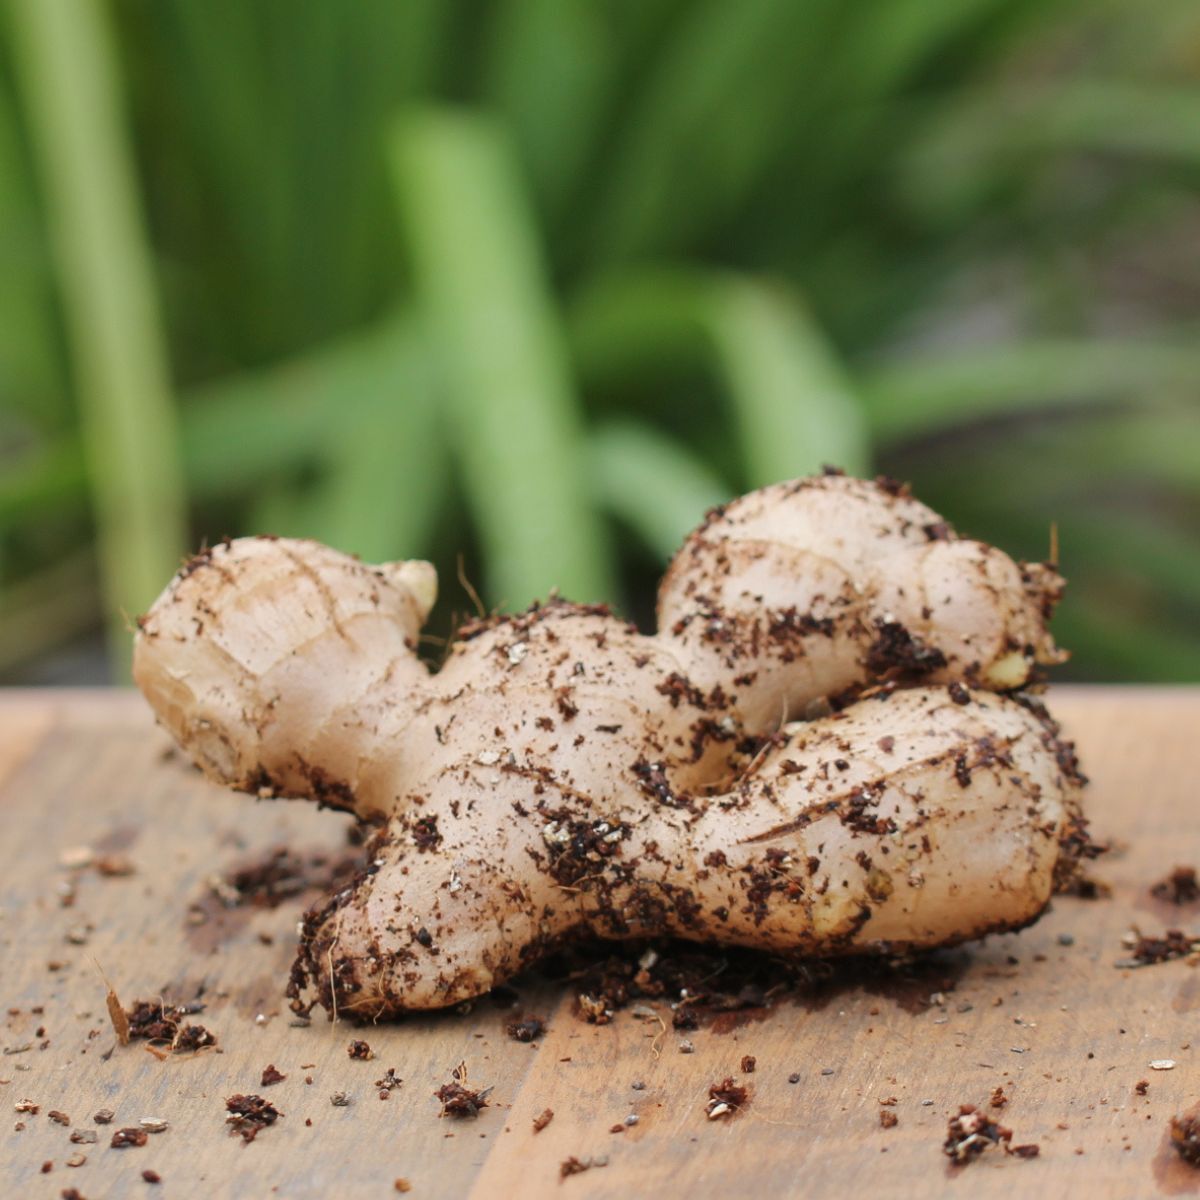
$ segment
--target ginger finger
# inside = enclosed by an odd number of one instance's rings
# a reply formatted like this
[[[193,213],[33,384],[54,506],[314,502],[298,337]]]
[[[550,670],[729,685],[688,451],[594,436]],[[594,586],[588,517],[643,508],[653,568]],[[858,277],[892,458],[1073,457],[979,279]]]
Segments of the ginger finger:
[[[251,537],[219,544],[189,561],[138,626],[133,663],[133,676],[163,724],[202,770],[217,781],[248,792],[308,797],[367,816],[379,809],[370,789],[355,788],[359,767],[370,758],[387,718],[415,707],[430,675],[415,653],[417,635],[436,593],[436,575],[431,565],[417,561],[371,567],[313,542]]]
[[[464,792],[485,792],[495,825],[458,820],[434,799],[422,811],[446,837],[433,852],[415,844],[404,821],[394,822],[372,847],[373,871],[308,922],[291,993],[298,1002],[311,983],[327,1008],[373,1015],[452,1005],[480,994],[582,931],[613,939],[672,936],[812,955],[919,950],[1025,926],[1041,913],[1074,849],[1080,781],[1055,734],[1038,713],[1002,695],[922,687],[865,699],[834,716],[789,726],[753,772],[732,791],[649,812],[632,781],[605,799],[548,793],[532,805],[522,772],[463,766],[455,774]],[[879,748],[884,728],[894,731],[892,749]]]
[[[1027,683],[1035,665],[1062,661],[1045,626],[1064,584],[1047,565],[1019,566],[996,548],[958,537],[942,518],[897,486],[833,474],[760,489],[714,512],[686,541],[663,578],[658,603],[659,628],[676,636],[699,689],[739,690],[745,725],[754,728],[782,712],[801,717],[810,703],[825,696],[846,700],[883,679],[909,684],[956,680],[1007,691]],[[736,687],[753,670],[754,680]]]

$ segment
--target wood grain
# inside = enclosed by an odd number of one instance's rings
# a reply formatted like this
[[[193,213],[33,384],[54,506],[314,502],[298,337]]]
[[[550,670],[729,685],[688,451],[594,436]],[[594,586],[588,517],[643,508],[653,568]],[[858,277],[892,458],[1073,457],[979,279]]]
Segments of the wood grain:
[[[272,909],[221,911],[206,881],[276,845],[336,851],[344,844],[346,817],[296,804],[250,801],[209,786],[173,754],[136,695],[19,693],[0,697],[0,810],[4,823],[0,910],[3,1021],[0,1101],[11,1115],[0,1134],[0,1195],[56,1197],[69,1186],[88,1196],[385,1196],[402,1177],[416,1196],[942,1196],[1158,1196],[1200,1192],[1200,1175],[1177,1160],[1164,1141],[1168,1117],[1200,1099],[1200,973],[1179,961],[1137,971],[1116,969],[1127,929],[1200,928],[1200,909],[1174,909],[1150,898],[1147,887],[1177,863],[1200,864],[1197,776],[1200,763],[1200,689],[1059,689],[1052,698],[1095,782],[1088,802],[1096,830],[1126,846],[1095,869],[1115,890],[1110,900],[1061,899],[1033,929],[941,956],[932,966],[870,985],[826,982],[739,1026],[735,1019],[682,1035],[663,1023],[622,1013],[607,1027],[589,1026],[573,1014],[573,995],[545,984],[521,984],[521,1010],[546,1016],[550,1030],[539,1044],[517,1044],[503,1032],[511,1013],[483,1000],[472,1011],[359,1029],[343,1022],[294,1027],[281,997],[302,897]],[[101,969],[124,999],[192,1000],[201,992],[220,1049],[159,1061],[137,1043],[113,1049]],[[965,1169],[950,1168],[940,1151],[948,1117],[963,1103],[983,1104],[998,1084],[1011,1099],[998,1118],[1042,1153],[1027,1162],[991,1152]],[[248,1146],[226,1133],[224,1097],[261,1090],[286,1114]],[[476,1121],[440,1120],[434,1092],[464,1060],[474,1086],[492,1086],[491,1104]],[[130,856],[137,872],[121,879],[59,867],[60,853],[78,844]],[[730,1121],[706,1120],[707,1085],[729,1074],[751,1087],[750,1104]],[[111,1131],[149,1115],[171,1122],[143,1148],[110,1149]],[[560,1164],[570,1156],[608,1162],[561,1181]],[[405,1082],[384,1101],[372,1084],[390,1067]],[[373,1061],[350,1061],[345,1047],[356,1036],[371,1043]],[[879,1100],[893,1097],[898,1126],[881,1129]],[[90,1115],[101,1106],[117,1110],[117,1124],[97,1129]],[[267,1090],[258,1081],[269,1062],[289,1077]],[[97,1145],[71,1145],[72,1128],[98,1131]],[[26,1097],[42,1106],[39,1115],[15,1115],[11,1106]],[[60,887],[75,875],[75,903],[62,906]],[[533,1117],[551,1107],[553,1123],[534,1134]],[[51,1108],[69,1114],[70,1130],[47,1119]],[[142,1182],[145,1167],[163,1176],[161,1189]],[[330,1105],[334,1090],[351,1094],[348,1108]],[[754,1074],[740,1075],[744,1054],[757,1058]],[[638,1122],[617,1135],[608,1130],[633,1114]],[[1155,1059],[1175,1060],[1173,1071],[1150,1071]],[[65,1165],[75,1151],[88,1155],[82,1167]],[[188,916],[199,901],[207,921]]]
[[[54,722],[53,705],[43,703],[32,705],[12,694],[0,694],[0,785],[33,751]]]

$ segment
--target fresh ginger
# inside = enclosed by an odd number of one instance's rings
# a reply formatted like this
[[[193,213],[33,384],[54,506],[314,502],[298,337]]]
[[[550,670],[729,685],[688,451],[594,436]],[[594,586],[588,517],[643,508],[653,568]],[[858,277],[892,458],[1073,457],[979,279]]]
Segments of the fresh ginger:
[[[416,655],[417,634],[435,599],[434,569],[419,561],[372,567],[313,542],[248,537],[212,548],[186,565],[139,624],[133,673],[163,723],[206,774],[241,791],[316,799],[377,825],[368,871],[307,916],[289,990],[294,1006],[373,1015],[449,1006],[482,994],[580,931],[618,939],[665,935],[814,955],[911,950],[949,944],[1034,921],[1086,843],[1074,754],[1038,702],[1010,693],[1029,682],[1036,665],[1061,659],[1045,627],[1063,583],[1048,565],[1019,566],[998,550],[961,537],[899,486],[828,475],[765,488],[712,512],[679,551],[659,590],[659,633],[647,637],[601,608],[553,600],[516,616],[497,616],[463,627],[436,675]]]

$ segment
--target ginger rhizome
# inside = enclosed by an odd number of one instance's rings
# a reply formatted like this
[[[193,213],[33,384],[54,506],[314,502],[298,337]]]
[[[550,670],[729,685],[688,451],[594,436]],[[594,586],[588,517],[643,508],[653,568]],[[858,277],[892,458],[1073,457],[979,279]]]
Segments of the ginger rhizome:
[[[997,549],[960,536],[900,487],[831,474],[761,489],[710,513],[677,554],[659,589],[659,633],[645,636],[601,607],[553,601],[462,627],[442,668],[432,674],[416,653],[417,634],[435,598],[434,569],[417,561],[373,567],[313,542],[253,537],[217,546],[189,562],[138,625],[133,673],[161,721],[208,776],[244,792],[316,799],[377,825],[368,871],[307,916],[289,990],[295,1005],[374,1015],[452,1005],[481,994],[581,931],[617,939],[665,935],[812,955],[913,950],[958,942],[1035,920],[1086,844],[1074,754],[1040,704],[1017,691],[1060,655],[1045,627],[1063,584],[1049,565],[1019,565]]]

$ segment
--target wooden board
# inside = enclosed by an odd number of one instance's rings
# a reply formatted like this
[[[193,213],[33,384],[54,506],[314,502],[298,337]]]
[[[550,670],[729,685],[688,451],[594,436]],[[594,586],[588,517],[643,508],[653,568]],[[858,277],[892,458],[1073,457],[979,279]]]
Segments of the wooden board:
[[[1125,1197],[1200,1193],[1200,1174],[1178,1161],[1166,1143],[1167,1118],[1200,1099],[1200,973],[1179,961],[1136,971],[1115,968],[1129,926],[1200,928],[1200,910],[1173,909],[1149,897],[1147,887],[1177,863],[1200,864],[1200,689],[1061,689],[1051,697],[1094,780],[1089,804],[1097,832],[1128,846],[1095,869],[1115,890],[1109,900],[1060,899],[1036,927],[949,955],[932,971],[871,986],[829,983],[739,1025],[738,1018],[683,1035],[628,1012],[599,1028],[576,1017],[570,992],[545,984],[521,986],[521,1010],[547,1017],[548,1035],[530,1046],[505,1036],[509,1013],[484,1000],[471,1011],[358,1030],[344,1022],[294,1027],[281,997],[302,897],[274,909],[222,911],[206,881],[273,846],[340,849],[347,818],[306,806],[228,796],[182,765],[136,695],[118,692],[0,695],[0,1005],[2,1009],[0,1196],[55,1197],[72,1186],[84,1196],[388,1196],[403,1178],[417,1197],[846,1196],[1031,1195]],[[114,1049],[101,970],[124,999],[192,1000],[201,991],[221,1050],[159,1060],[138,1043]],[[957,1172],[940,1153],[948,1118],[962,1102],[982,1104],[999,1084],[1011,1099],[999,1118],[1042,1153],[1030,1161],[991,1153]],[[223,1098],[235,1092],[264,1092],[286,1115],[249,1145],[227,1133]],[[439,1120],[434,1092],[464,1060],[475,1086],[492,1085],[491,1104],[476,1121]],[[130,857],[136,873],[116,878],[58,866],[62,851],[81,845]],[[729,1074],[751,1087],[750,1104],[730,1121],[706,1120],[707,1085]],[[171,1123],[142,1148],[111,1149],[111,1130],[149,1116]],[[608,1164],[560,1181],[561,1162],[603,1157]],[[384,1101],[373,1084],[390,1066],[404,1083]],[[373,1061],[350,1061],[346,1045],[357,1036],[371,1043]],[[879,1100],[894,1096],[898,1126],[881,1129]],[[268,1062],[288,1076],[268,1090],[258,1085]],[[116,1110],[116,1125],[96,1129],[91,1115],[103,1106]],[[97,1130],[97,1144],[72,1145],[71,1131]],[[554,1122],[535,1135],[531,1119],[548,1107]],[[41,1113],[17,1115],[12,1106],[28,1097]],[[61,890],[74,875],[74,904],[63,906]],[[755,1055],[757,1071],[740,1077],[740,1059]],[[618,1135],[608,1130],[633,1114],[639,1121]],[[141,1181],[144,1168],[162,1175],[160,1188]],[[353,1103],[334,1108],[332,1092],[346,1091]],[[70,1129],[48,1119],[49,1109],[67,1114]],[[1149,1062],[1167,1058],[1177,1067],[1155,1072]]]

